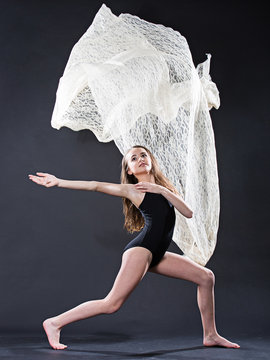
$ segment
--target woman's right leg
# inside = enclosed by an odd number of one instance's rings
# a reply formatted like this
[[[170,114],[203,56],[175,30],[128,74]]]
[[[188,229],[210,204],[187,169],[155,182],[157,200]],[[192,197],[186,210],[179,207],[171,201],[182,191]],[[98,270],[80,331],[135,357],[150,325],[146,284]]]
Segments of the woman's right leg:
[[[44,331],[45,329],[50,345],[55,349],[65,349],[67,346],[59,342],[61,328],[69,323],[95,316],[101,314],[110,314],[116,312],[121,306],[146,273],[150,264],[152,259],[152,255],[150,251],[142,247],[135,247],[125,251],[122,258],[122,264],[111,290],[107,296],[104,299],[88,301],[81,304],[72,309],[52,318],[47,319],[43,323]]]

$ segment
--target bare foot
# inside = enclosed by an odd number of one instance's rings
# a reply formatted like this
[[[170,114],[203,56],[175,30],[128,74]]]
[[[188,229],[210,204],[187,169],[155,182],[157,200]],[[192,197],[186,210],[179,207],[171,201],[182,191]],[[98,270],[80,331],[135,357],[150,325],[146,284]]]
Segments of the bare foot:
[[[52,319],[48,319],[43,322],[43,327],[47,335],[48,340],[50,344],[53,349],[65,349],[67,346],[59,342],[60,336],[60,331],[61,331],[58,327],[54,325]]]
[[[240,348],[240,346],[236,343],[231,342],[217,334],[214,335],[205,337],[203,343],[204,346],[218,346],[230,348]]]

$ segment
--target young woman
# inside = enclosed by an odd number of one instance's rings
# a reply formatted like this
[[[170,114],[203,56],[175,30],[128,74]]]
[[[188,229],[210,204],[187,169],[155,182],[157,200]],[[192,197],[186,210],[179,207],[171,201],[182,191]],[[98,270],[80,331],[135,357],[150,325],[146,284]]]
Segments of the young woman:
[[[121,267],[111,290],[104,299],[88,301],[68,311],[44,321],[43,325],[50,344],[54,349],[63,349],[68,346],[60,343],[60,330],[69,323],[101,314],[110,314],[116,312],[148,271],[176,278],[192,281],[198,285],[198,304],[201,316],[204,333],[203,344],[207,346],[220,346],[234,348],[240,348],[238,344],[229,341],[218,334],[216,328],[214,310],[214,275],[212,271],[179,254],[172,253],[167,251],[172,238],[175,220],[174,207],[186,218],[191,218],[193,214],[191,210],[168,179],[162,173],[152,153],[146,147],[135,145],[124,156],[122,162],[121,184],[92,181],[72,181],[59,179],[52,175],[46,173],[36,172],[37,176],[29,175],[30,179],[40,185],[47,187],[57,186],[72,189],[98,191],[123,198],[125,221],[125,227],[129,232],[143,230],[124,248]]]

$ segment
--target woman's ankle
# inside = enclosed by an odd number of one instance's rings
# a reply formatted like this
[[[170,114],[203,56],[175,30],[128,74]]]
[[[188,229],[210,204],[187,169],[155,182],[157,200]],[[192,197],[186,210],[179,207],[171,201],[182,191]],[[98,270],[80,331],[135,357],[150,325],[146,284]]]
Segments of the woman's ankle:
[[[45,320],[44,320],[43,324],[52,326],[53,327],[59,329],[61,328],[60,324],[56,317],[51,317],[53,318],[49,318]]]

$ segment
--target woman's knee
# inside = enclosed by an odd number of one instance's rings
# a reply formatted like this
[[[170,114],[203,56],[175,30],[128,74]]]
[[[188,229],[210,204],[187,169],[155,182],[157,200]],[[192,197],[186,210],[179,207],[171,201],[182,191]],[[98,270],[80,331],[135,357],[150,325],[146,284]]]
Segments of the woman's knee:
[[[124,302],[120,300],[116,300],[105,298],[103,299],[104,307],[104,313],[107,314],[111,314],[117,312],[121,307],[123,303]]]
[[[202,285],[207,286],[212,286],[210,287],[214,286],[215,282],[215,276],[212,270],[205,268],[203,273],[202,280]]]

